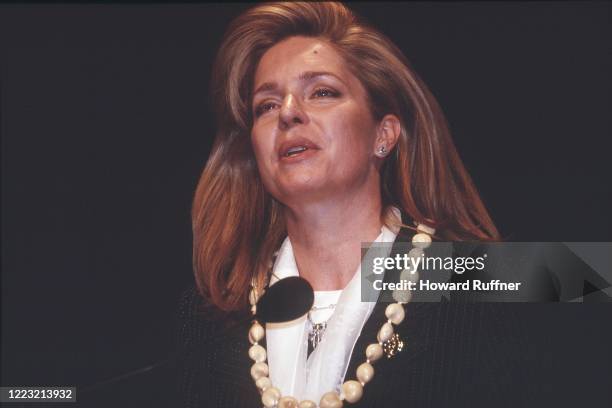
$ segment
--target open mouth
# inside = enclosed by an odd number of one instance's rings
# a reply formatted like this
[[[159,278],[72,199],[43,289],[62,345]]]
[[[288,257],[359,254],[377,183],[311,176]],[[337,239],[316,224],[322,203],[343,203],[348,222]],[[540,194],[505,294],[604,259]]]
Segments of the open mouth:
[[[314,154],[318,150],[320,149],[318,145],[303,137],[296,137],[291,140],[288,140],[283,143],[278,150],[279,154],[279,158],[283,161],[289,162],[300,161]]]
[[[286,157],[290,157],[298,155],[308,150],[308,147],[304,146],[296,146],[287,150],[283,156]]]

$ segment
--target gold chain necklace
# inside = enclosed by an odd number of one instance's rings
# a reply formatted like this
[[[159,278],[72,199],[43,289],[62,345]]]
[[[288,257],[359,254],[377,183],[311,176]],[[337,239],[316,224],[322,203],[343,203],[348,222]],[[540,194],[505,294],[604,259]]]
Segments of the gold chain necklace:
[[[376,342],[368,345],[365,351],[366,361],[357,367],[356,374],[357,380],[349,380],[344,382],[341,387],[341,392],[329,391],[321,397],[318,407],[323,408],[341,408],[344,402],[355,403],[361,399],[365,386],[374,376],[374,368],[372,364],[381,358],[388,347],[392,350],[386,353],[390,359],[403,345],[398,336],[394,332],[394,327],[400,324],[404,320],[405,314],[404,306],[410,299],[409,293],[402,291],[394,291],[393,298],[398,302],[389,304],[385,310],[386,321],[378,331]],[[265,337],[265,329],[258,321],[254,319],[248,335],[251,346],[248,352],[249,356],[254,362],[251,368],[250,372],[257,388],[261,394],[261,401],[265,408],[316,408],[317,404],[310,400],[299,401],[291,396],[283,396],[278,388],[274,387],[269,377],[269,368],[266,362],[267,358],[267,353],[265,348],[258,343]],[[412,239],[413,248],[408,255],[412,257],[417,257],[422,255],[424,249],[430,246],[435,230],[423,224],[417,224],[417,232]],[[253,315],[255,315],[257,302],[263,293],[263,289],[258,289],[253,280],[249,298]],[[412,270],[413,279],[416,274]]]

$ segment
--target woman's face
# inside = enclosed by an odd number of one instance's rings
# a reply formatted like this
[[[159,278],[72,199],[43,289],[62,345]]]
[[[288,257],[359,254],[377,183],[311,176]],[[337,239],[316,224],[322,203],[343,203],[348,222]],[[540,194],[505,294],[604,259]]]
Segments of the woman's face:
[[[366,91],[357,78],[348,70],[339,54],[325,40],[303,37],[290,37],[269,49],[262,57],[256,69],[252,104],[253,120],[251,139],[261,177],[267,190],[280,201],[286,204],[298,200],[302,202],[328,198],[338,194],[345,194],[366,184],[378,177],[375,167],[375,144],[378,124],[373,118],[368,105]]]

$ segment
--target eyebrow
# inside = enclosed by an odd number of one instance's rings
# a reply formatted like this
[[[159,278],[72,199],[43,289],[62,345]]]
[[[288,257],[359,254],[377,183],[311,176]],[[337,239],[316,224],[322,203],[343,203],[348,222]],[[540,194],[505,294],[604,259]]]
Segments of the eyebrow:
[[[300,74],[298,78],[299,82],[308,82],[316,78],[323,76],[331,76],[343,82],[338,76],[330,72],[324,71],[307,71]],[[275,90],[279,85],[275,82],[265,82],[254,91],[253,96],[261,92],[270,91]]]

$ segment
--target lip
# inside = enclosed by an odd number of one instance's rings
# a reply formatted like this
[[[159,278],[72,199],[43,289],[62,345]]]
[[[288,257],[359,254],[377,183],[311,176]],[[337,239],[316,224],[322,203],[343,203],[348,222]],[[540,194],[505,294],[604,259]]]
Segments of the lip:
[[[320,150],[320,147],[309,139],[299,136],[297,136],[285,141],[279,146],[278,151],[279,160],[283,162],[292,162],[304,159],[313,155],[316,151]],[[291,149],[297,147],[305,147],[306,150],[296,154],[287,157],[287,153]]]

